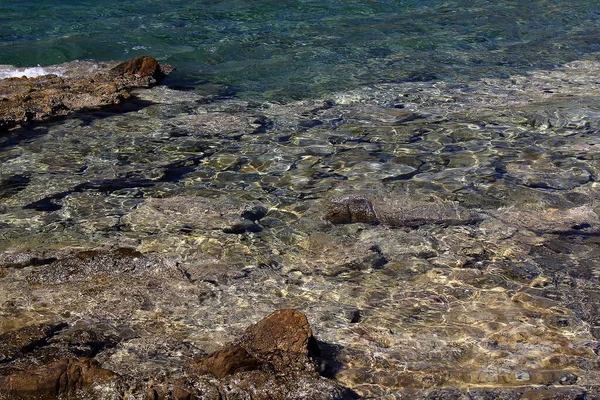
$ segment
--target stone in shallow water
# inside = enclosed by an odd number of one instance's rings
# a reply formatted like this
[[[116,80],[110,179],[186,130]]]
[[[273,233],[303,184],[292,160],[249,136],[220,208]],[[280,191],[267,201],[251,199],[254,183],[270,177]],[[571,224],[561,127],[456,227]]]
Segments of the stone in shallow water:
[[[299,311],[289,309],[276,311],[256,324],[248,328],[242,338],[237,342],[206,357],[191,362],[192,369],[198,373],[209,372],[220,378],[237,372],[265,368],[280,372],[305,370],[314,372],[314,366],[310,362],[308,357],[312,353],[319,352],[306,316]]]
[[[188,376],[192,378],[199,375],[211,374],[221,379],[221,390],[234,387],[255,393],[257,399],[301,398],[314,399],[355,398],[353,393],[344,389],[333,382],[320,378],[313,358],[318,354],[319,350],[306,317],[303,313],[292,309],[277,310],[256,324],[248,328],[241,339],[207,356],[191,361],[188,368]]]
[[[352,195],[333,200],[327,213],[325,219],[332,223],[337,224],[354,223],[358,222],[376,224],[380,222],[377,216],[370,200],[364,196],[358,195]]]
[[[396,227],[406,226],[413,227],[430,224],[436,224],[449,226],[454,225],[465,225],[477,222],[481,219],[479,215],[455,203],[446,201],[434,201],[428,202],[407,198],[382,199],[372,200],[363,195],[357,195],[353,194],[332,200],[328,206],[324,219],[334,224],[362,223],[377,224],[382,223],[389,226]]]

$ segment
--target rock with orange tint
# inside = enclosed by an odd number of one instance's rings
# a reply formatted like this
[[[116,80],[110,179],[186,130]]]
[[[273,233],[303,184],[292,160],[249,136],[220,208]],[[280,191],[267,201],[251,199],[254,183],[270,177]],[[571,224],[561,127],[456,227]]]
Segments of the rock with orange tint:
[[[155,79],[160,79],[172,71],[172,67],[168,66],[161,66],[156,59],[148,56],[139,56],[122,63],[111,69],[111,72],[121,76],[134,75],[140,77],[151,77]]]
[[[248,328],[242,342],[242,346],[246,348],[253,353],[265,355],[281,352],[305,356],[308,356],[312,342],[314,338],[309,324],[306,315],[296,310],[288,309],[276,311],[256,324]]]
[[[331,380],[325,379],[319,375],[314,359],[319,351],[306,316],[297,310],[286,309],[276,311],[254,325],[250,326],[238,341],[205,357],[197,358],[188,364],[188,380],[198,386],[209,374],[219,379],[217,385],[224,398],[236,398],[236,393],[253,393],[252,398],[281,400],[290,398],[321,399],[355,398],[354,394]]]
[[[118,105],[131,97],[130,91],[135,88],[147,88],[155,85],[174,69],[170,65],[161,65],[153,57],[141,56],[117,65],[98,65],[86,71],[68,72],[63,76],[51,75],[45,75],[34,78],[8,78],[0,81],[0,131],[7,130],[34,121],[43,121],[80,111],[98,109],[104,107]]]
[[[98,390],[103,386],[115,386],[119,377],[114,373],[101,367],[97,361],[90,359],[83,358],[78,360],[74,359],[63,359],[40,366],[34,366],[25,370],[12,373],[0,377],[0,397],[5,396],[12,399],[37,399],[41,400],[63,398],[96,398],[100,394]]]

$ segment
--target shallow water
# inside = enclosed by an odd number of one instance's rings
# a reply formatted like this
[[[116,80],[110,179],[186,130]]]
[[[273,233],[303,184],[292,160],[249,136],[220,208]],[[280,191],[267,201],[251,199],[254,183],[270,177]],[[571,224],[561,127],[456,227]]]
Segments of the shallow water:
[[[31,323],[64,321],[65,310],[78,325],[92,318],[120,331],[127,325],[138,336],[96,356],[103,364],[120,373],[152,374],[167,370],[176,374],[183,361],[200,350],[209,353],[233,338],[241,329],[275,309],[289,307],[306,311],[316,334],[336,360],[326,373],[364,396],[406,395],[419,397],[436,388],[509,387],[567,382],[593,386],[600,376],[597,358],[600,318],[598,238],[600,227],[598,186],[600,65],[597,61],[580,61],[552,70],[506,79],[487,79],[464,84],[435,82],[374,85],[332,94],[329,98],[286,103],[219,98],[218,88],[206,87],[204,95],[162,87],[141,91],[128,110],[98,112],[6,133],[0,141],[2,168],[0,235],[3,255],[45,251],[40,257],[61,259],[64,249],[134,248],[143,253],[162,255],[179,266],[152,272],[152,283],[165,273],[160,290],[147,291],[145,279],[118,278],[107,285],[105,271],[56,279],[51,266],[10,268],[4,274],[3,304],[29,304],[21,309],[4,308],[5,330]],[[336,225],[325,220],[332,203],[351,195],[366,196],[372,203],[380,222]],[[155,358],[173,342],[194,344],[179,357]],[[159,314],[162,327],[153,327]]]
[[[334,361],[325,372],[364,396],[417,398],[438,388],[517,387],[531,385],[595,385],[600,377],[599,255],[600,57],[597,52],[597,2],[495,2],[358,2],[200,3],[143,1],[130,4],[107,1],[91,4],[64,2],[54,8],[31,2],[0,6],[3,22],[17,21],[23,6],[54,23],[1,23],[0,64],[35,66],[89,58],[106,61],[149,52],[180,69],[163,86],[137,92],[136,100],[119,109],[103,110],[12,131],[0,136],[0,249],[3,265],[17,253],[32,253],[48,261],[80,250],[129,248],[168,260],[151,269],[112,276],[104,270],[60,274],[49,264],[0,267],[0,333],[38,322],[98,326],[118,338],[118,344],[96,355],[101,364],[119,373],[145,377],[168,371],[177,376],[185,359],[215,350],[274,309],[294,307],[307,313],[315,334]],[[368,198],[378,220],[336,225],[325,219],[333,206],[349,196]]]

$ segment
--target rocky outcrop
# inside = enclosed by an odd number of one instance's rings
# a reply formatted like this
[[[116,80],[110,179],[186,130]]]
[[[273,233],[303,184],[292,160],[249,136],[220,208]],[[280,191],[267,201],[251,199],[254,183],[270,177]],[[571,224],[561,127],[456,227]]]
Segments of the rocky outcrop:
[[[310,356],[315,356],[318,351],[311,329],[305,315],[295,310],[286,309],[277,311],[247,329],[245,335],[238,341],[208,356],[193,361],[190,365],[191,371],[201,374],[210,373],[220,378],[242,371],[256,370],[273,371],[278,374],[283,373],[287,374],[299,371],[315,372],[314,366],[310,361]]]
[[[160,65],[153,57],[141,56],[117,65],[113,65],[87,75],[75,76],[68,76],[46,75],[34,78],[9,78],[0,81],[0,132],[33,121],[45,121],[56,117],[63,116],[79,111],[118,105],[131,97],[131,89],[149,87],[155,85],[173,70],[172,66]]]
[[[139,56],[122,63],[111,69],[111,72],[116,76],[129,76],[134,75],[141,78],[150,77],[157,80],[162,78],[171,71],[171,68],[167,66],[161,66],[156,59],[146,56]]]
[[[287,309],[277,311],[247,329],[240,339],[209,355],[190,360],[184,371],[166,376],[143,376],[133,373],[118,374],[102,364],[95,357],[103,348],[117,345],[118,338],[110,338],[116,343],[108,343],[104,332],[81,329],[66,323],[24,327],[0,335],[0,399],[109,399],[126,397],[125,393],[136,398],[156,399],[233,399],[252,393],[252,399],[324,399],[355,398],[354,394],[333,381],[320,377],[316,362],[319,350],[306,316],[298,310]],[[121,337],[122,345],[126,346],[127,338]],[[88,351],[88,346],[93,346],[96,351]]]
[[[220,379],[218,386],[220,392],[236,388],[245,392],[256,393],[256,399],[275,399],[294,398],[317,399],[352,398],[352,393],[331,381],[319,377],[316,362],[319,350],[306,317],[303,313],[290,309],[276,311],[256,324],[248,328],[241,339],[207,356],[196,359],[189,363],[188,372],[189,378],[210,374]]]
[[[78,398],[91,399],[98,398],[101,394],[99,388],[106,385],[110,386],[117,382],[118,376],[112,372],[101,367],[97,361],[86,358],[79,359],[63,359],[40,366],[34,365],[27,369],[0,377],[0,398],[5,395],[12,399],[37,399],[41,400],[63,398]]]

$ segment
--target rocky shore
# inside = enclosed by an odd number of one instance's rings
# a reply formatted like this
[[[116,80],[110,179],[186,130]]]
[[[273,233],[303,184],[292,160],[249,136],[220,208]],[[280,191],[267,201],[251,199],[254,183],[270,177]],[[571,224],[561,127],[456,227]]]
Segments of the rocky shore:
[[[182,374],[170,375],[164,370],[151,374],[119,374],[103,367],[94,357],[103,348],[116,346],[119,338],[93,325],[83,329],[72,329],[65,323],[54,325],[36,325],[10,331],[0,336],[2,372],[0,376],[0,398],[15,399],[53,399],[62,398],[85,399],[116,399],[129,398],[155,400],[161,399],[236,399],[250,397],[258,399],[328,399],[357,398],[356,394],[334,382],[318,375],[320,351],[305,315],[295,310],[279,310],[250,327],[240,339],[209,355],[192,357],[184,366]]]
[[[380,85],[332,95],[329,99],[299,101],[287,104],[204,97],[204,93],[157,87],[135,93],[148,107],[98,118],[80,116],[10,131],[0,139],[0,399],[314,399],[600,399],[600,264],[599,123],[600,63],[588,60],[508,79],[488,79],[472,83],[414,82]]]
[[[34,121],[46,121],[60,116],[64,116],[78,111],[99,109],[103,107],[119,105],[132,96],[130,91],[135,88],[147,88],[156,84],[173,70],[171,66],[161,65],[152,57],[140,56],[120,64],[106,64],[100,69],[95,68],[88,73],[66,71],[65,76],[47,75],[31,78],[25,77],[0,79],[0,132]]]

